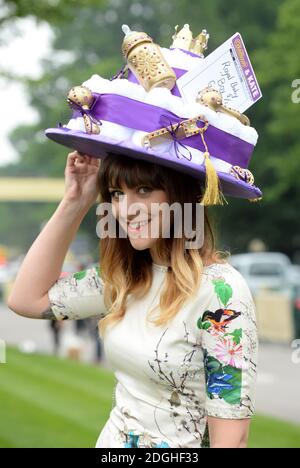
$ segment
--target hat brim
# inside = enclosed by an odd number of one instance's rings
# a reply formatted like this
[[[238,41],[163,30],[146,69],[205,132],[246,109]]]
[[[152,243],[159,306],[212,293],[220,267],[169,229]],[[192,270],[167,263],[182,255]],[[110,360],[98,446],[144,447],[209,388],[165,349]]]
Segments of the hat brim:
[[[192,161],[188,161],[184,157],[176,158],[168,153],[161,153],[155,152],[155,149],[137,147],[130,139],[119,143],[103,135],[88,134],[81,131],[64,128],[50,128],[45,131],[45,135],[50,139],[65,146],[91,156],[102,159],[106,157],[108,153],[114,153],[160,164],[170,168],[187,174],[205,181],[205,166],[196,163]],[[262,197],[262,193],[260,189],[241,180],[239,180],[227,173],[217,171],[222,191],[225,195],[233,197],[251,199]]]

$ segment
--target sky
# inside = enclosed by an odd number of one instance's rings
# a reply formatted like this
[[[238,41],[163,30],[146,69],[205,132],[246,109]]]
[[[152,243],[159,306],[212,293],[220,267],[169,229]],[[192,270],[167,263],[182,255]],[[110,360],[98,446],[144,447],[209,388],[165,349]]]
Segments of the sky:
[[[33,78],[38,78],[42,75],[41,59],[49,55],[51,50],[51,45],[53,34],[49,26],[45,23],[38,26],[32,18],[18,20],[17,25],[21,33],[20,37],[15,37],[15,30],[7,28],[1,31],[1,39],[7,43],[0,47],[0,60],[1,68],[19,76],[25,76]],[[36,113],[30,106],[28,98],[24,86],[16,82],[9,82],[0,77],[0,99],[2,110],[6,109],[1,118],[0,143],[0,166],[18,160],[18,154],[8,140],[8,133],[15,127],[22,123],[32,123],[37,118]]]

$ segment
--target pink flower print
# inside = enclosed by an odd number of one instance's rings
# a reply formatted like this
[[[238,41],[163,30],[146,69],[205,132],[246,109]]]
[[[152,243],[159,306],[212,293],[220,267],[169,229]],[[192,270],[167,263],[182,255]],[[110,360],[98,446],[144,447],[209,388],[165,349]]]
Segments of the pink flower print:
[[[243,360],[243,356],[242,345],[234,342],[229,338],[221,338],[215,349],[216,358],[223,363],[242,370],[244,364]]]

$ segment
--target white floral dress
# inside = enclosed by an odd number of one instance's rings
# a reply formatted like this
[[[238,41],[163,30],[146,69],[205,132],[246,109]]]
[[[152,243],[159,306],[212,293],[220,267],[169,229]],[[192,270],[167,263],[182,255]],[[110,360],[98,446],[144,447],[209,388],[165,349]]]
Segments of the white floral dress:
[[[247,284],[241,274],[229,264],[211,264],[204,269],[202,282],[196,297],[186,303],[168,325],[157,327],[146,320],[147,312],[159,303],[159,296],[168,268],[153,263],[153,280],[151,288],[145,298],[139,300],[129,297],[125,317],[121,322],[107,329],[103,344],[106,357],[116,377],[113,406],[109,417],[97,440],[96,447],[146,447],[150,448],[165,447],[199,448],[209,446],[207,416],[232,419],[250,418],[254,412],[254,396],[256,379],[258,343],[254,302]],[[60,319],[77,319],[99,315],[105,315],[106,311],[103,300],[103,284],[98,268],[94,267],[60,279],[49,289],[49,297],[53,313]]]

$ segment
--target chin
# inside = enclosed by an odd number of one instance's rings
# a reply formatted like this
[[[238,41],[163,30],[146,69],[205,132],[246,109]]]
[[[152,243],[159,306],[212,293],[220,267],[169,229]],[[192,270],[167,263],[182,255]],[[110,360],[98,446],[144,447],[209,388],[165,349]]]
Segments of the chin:
[[[133,248],[137,250],[142,250],[149,249],[156,243],[156,239],[137,239],[129,238],[129,240]]]

